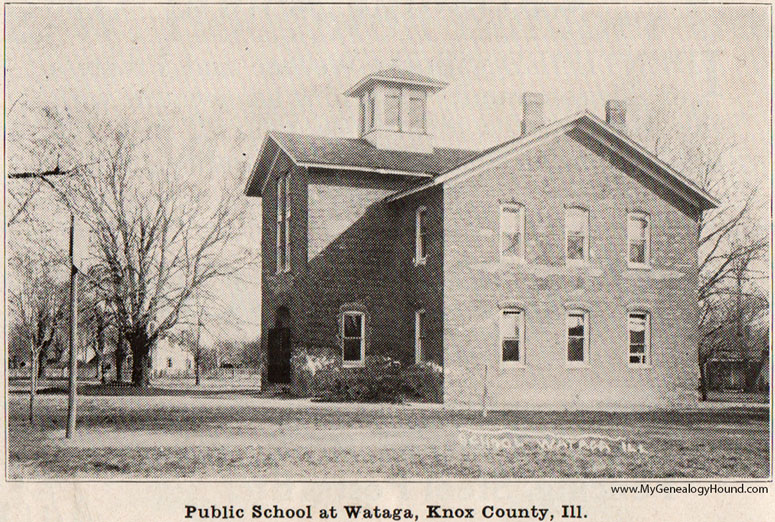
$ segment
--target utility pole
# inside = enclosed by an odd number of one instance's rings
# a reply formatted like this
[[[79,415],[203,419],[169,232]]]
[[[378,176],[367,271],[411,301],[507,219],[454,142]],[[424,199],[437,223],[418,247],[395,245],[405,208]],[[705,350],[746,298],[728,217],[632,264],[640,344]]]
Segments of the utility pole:
[[[68,419],[65,438],[72,438],[75,433],[76,427],[77,376],[77,298],[78,268],[76,267],[74,246],[75,238],[75,217],[71,212],[70,237],[70,248],[69,256],[71,273],[70,284],[69,309],[69,347],[70,351],[69,366],[69,389],[68,412]]]
[[[77,171],[78,167],[63,172],[58,166],[54,169],[49,171],[34,173],[36,172],[9,173],[8,178],[14,179],[37,178],[49,185],[63,201],[67,207],[70,214],[69,249],[70,271],[70,285],[69,308],[70,317],[69,324],[69,347],[70,351],[69,368],[69,385],[68,418],[65,438],[72,438],[75,433],[76,423],[77,377],[77,304],[78,297],[77,293],[78,271],[76,267],[75,248],[75,216],[72,208],[66,196],[49,180],[48,176],[68,175]],[[31,388],[37,383],[31,382]],[[34,399],[31,394],[31,404]]]

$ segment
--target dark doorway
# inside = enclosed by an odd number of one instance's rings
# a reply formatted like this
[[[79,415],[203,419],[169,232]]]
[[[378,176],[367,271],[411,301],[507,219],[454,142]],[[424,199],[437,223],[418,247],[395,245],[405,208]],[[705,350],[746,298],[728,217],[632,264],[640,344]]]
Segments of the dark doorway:
[[[276,311],[274,328],[270,328],[268,334],[268,382],[274,384],[290,384],[290,364],[291,354],[290,331],[290,313],[287,307],[281,306]]]
[[[268,379],[270,383],[279,383],[286,384],[290,383],[290,358],[291,354],[290,345],[290,328],[273,328],[269,329],[268,342]]]

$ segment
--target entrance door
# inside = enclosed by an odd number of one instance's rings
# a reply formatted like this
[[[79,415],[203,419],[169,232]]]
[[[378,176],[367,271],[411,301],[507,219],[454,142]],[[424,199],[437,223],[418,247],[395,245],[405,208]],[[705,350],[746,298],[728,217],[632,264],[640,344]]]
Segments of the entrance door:
[[[268,334],[268,379],[270,383],[290,384],[290,360],[291,356],[290,343],[290,328],[270,328]]]

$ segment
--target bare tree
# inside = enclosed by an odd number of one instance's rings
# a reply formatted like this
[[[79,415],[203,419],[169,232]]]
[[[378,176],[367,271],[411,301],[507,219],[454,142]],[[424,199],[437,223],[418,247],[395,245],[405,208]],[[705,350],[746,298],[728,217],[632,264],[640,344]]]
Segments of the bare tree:
[[[154,133],[138,134],[121,125],[101,124],[92,129],[98,161],[82,169],[69,188],[74,207],[93,232],[96,264],[102,275],[99,289],[109,300],[117,329],[130,348],[133,360],[132,383],[137,386],[149,385],[149,356],[155,342],[173,328],[196,290],[213,279],[234,274],[255,260],[247,250],[233,244],[243,227],[245,202],[238,191],[233,172],[217,172],[208,177],[185,177],[184,166],[178,166],[167,154],[165,145]],[[220,178],[226,182],[225,186],[206,186],[209,180]]]
[[[722,202],[718,208],[700,213],[697,227],[700,321],[698,326],[701,335],[698,356],[700,376],[700,392],[704,401],[707,397],[706,362],[713,357],[719,347],[718,336],[724,324],[719,318],[726,315],[726,299],[735,290],[743,292],[741,285],[749,287],[762,277],[759,269],[768,245],[768,235],[761,225],[760,211],[763,203],[758,188],[741,182],[746,166],[734,161],[732,157],[736,146],[734,140],[724,135],[723,128],[703,115],[703,111],[677,110],[674,101],[648,108],[640,129],[634,129],[633,134],[644,143],[650,143],[655,153],[689,177],[701,188],[717,197]],[[694,120],[675,122],[675,114],[694,113]],[[739,324],[743,317],[734,320]]]
[[[28,257],[13,259],[12,265],[18,273],[24,274],[8,292],[8,302],[14,312],[16,323],[28,334],[30,363],[30,386],[29,423],[34,424],[34,405],[40,370],[40,361],[47,359],[48,351],[55,339],[57,328],[65,313],[67,300],[67,294],[65,285],[55,280],[52,273],[57,265],[49,261],[35,262]]]

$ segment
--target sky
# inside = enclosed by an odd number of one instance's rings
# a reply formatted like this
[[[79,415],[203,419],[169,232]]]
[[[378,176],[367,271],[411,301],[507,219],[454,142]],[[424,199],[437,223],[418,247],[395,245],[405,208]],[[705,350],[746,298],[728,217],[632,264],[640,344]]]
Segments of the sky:
[[[546,120],[552,121],[584,108],[602,116],[605,100],[615,98],[629,102],[628,125],[667,99],[676,108],[675,122],[680,125],[706,116],[721,140],[733,142],[741,180],[770,190],[770,15],[768,6],[366,6],[276,6],[6,5],[6,104],[20,98],[26,103],[73,107],[87,105],[109,113],[131,112],[149,120],[163,120],[182,129],[180,135],[246,135],[243,153],[253,160],[266,130],[275,129],[327,135],[354,136],[357,124],[356,101],[341,94],[368,73],[395,65],[450,82],[448,87],[429,100],[429,126],[437,145],[482,149],[520,134],[522,92],[536,91],[544,94]],[[226,292],[236,315],[222,331],[256,332],[261,294],[255,280],[250,284],[232,284]]]

